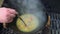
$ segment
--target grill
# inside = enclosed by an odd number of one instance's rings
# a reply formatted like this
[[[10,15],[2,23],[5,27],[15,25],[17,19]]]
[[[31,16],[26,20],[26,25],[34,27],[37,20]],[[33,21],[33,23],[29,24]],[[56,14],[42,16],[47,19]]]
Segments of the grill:
[[[60,34],[60,14],[52,13],[50,14],[51,18],[51,26],[50,31],[51,29],[51,34]]]

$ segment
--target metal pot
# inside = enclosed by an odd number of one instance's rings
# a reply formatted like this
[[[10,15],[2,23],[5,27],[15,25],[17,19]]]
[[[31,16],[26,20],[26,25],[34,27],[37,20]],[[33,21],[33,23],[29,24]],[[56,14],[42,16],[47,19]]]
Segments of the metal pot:
[[[22,31],[20,31],[21,34],[31,34],[31,33],[35,33],[38,32],[39,30],[42,30],[46,24],[47,22],[47,15],[46,15],[46,12],[44,11],[44,7],[43,4],[41,3],[41,0],[39,1],[39,0],[9,0],[9,2],[8,3],[6,3],[7,4],[7,6],[11,7],[12,8],[16,9],[16,11],[18,11],[19,15],[21,16],[25,14],[32,14],[32,15],[35,15],[38,19],[39,20],[39,23],[38,24],[39,26],[37,26],[37,28],[34,30],[30,32],[27,33],[27,32],[22,32]],[[8,4],[10,4],[9,6]],[[17,28],[19,30],[19,29]],[[10,3],[9,2],[10,2]],[[13,7],[14,6],[14,7]]]

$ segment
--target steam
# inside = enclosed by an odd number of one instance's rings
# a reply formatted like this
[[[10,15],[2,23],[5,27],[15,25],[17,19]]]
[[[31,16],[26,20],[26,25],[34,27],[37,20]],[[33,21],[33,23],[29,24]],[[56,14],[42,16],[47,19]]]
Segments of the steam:
[[[45,25],[44,24],[46,21],[46,15],[43,10],[44,10],[44,6],[42,5],[41,1],[37,0],[23,0],[22,7],[22,9],[21,13],[23,14],[27,13],[25,14],[32,14],[36,16],[37,16],[37,17],[39,21],[38,27],[39,25],[40,27],[40,28]],[[42,26],[40,26],[40,25],[41,25]]]
[[[22,9],[23,7],[22,13],[25,13],[23,12],[27,13],[33,13],[31,14],[35,13],[39,13],[38,12],[40,13],[42,11],[43,13],[42,9],[43,11],[43,7],[42,3],[39,2],[39,0],[23,0],[22,5]],[[40,7],[40,8],[39,9],[39,7]],[[25,11],[23,11],[23,10],[24,10]]]
[[[43,12],[44,7],[41,2],[42,1],[36,0],[23,0],[22,4],[22,8],[23,8],[21,12],[23,14],[28,13],[29,14],[33,14],[38,17],[38,18],[42,20],[46,18],[47,17],[43,17],[46,16],[44,14],[44,10]]]
[[[45,18],[46,15],[43,10],[44,8],[44,7],[41,2],[42,1],[36,0],[23,0],[22,5],[22,9],[21,13],[24,14],[28,14],[26,13],[31,14],[32,14],[36,16],[37,16],[38,19],[40,24],[38,25],[42,25],[39,27],[43,26],[46,21],[46,16]]]

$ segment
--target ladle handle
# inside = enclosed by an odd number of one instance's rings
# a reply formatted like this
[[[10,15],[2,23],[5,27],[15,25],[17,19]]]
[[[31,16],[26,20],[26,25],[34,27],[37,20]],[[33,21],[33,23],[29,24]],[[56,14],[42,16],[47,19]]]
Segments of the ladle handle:
[[[19,15],[18,13],[17,16],[22,22],[23,22],[26,27],[27,25],[24,21]]]

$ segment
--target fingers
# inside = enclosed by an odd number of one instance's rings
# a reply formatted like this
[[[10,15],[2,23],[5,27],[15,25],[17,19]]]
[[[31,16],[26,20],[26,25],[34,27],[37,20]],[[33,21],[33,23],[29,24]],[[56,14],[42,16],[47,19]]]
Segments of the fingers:
[[[12,14],[8,14],[7,17],[8,22],[12,22],[14,18],[16,15]]]
[[[4,10],[8,12],[13,14],[17,14],[16,10],[9,8],[2,7],[1,9],[0,7],[0,10],[3,10],[4,12]]]
[[[9,19],[8,21],[9,23],[13,21],[13,19]]]
[[[17,15],[15,14],[19,14],[13,9],[8,8],[2,7],[4,8],[0,8],[0,22],[3,23],[8,23],[13,21],[13,18]]]
[[[7,17],[7,22],[12,22],[14,17],[10,16]]]
[[[17,14],[16,10],[8,8],[8,12],[12,14]]]

